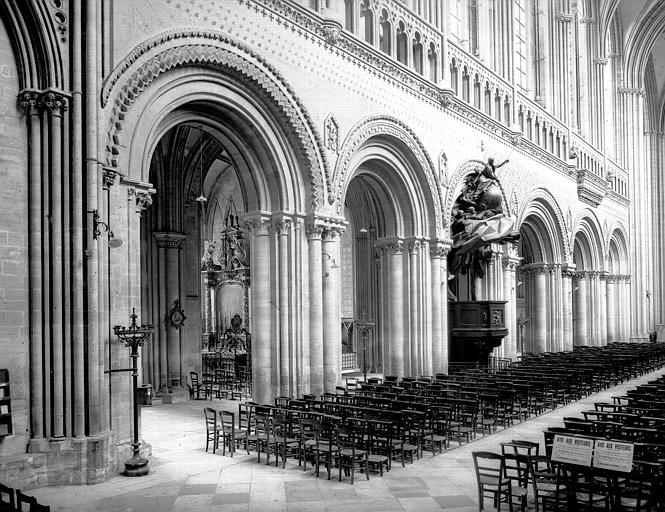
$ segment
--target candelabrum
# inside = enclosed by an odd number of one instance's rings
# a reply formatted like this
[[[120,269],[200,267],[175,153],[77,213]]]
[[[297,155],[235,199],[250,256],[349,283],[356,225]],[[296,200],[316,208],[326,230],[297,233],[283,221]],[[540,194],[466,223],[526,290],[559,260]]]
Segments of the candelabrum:
[[[374,327],[374,322],[364,320],[364,314],[362,320],[354,321],[354,328],[361,338],[362,342],[363,358],[363,370],[364,382],[367,383],[367,344],[368,334]]]
[[[138,367],[139,347],[147,342],[155,327],[149,324],[141,325],[136,324],[137,317],[134,307],[130,316],[131,322],[130,327],[114,326],[114,333],[118,338],[126,347],[130,348],[130,356],[132,360],[133,412],[133,440],[132,444],[133,456],[125,462],[125,469],[124,474],[127,476],[142,476],[148,474],[149,470],[148,465],[148,460],[140,456],[139,452],[140,446],[138,391]]]

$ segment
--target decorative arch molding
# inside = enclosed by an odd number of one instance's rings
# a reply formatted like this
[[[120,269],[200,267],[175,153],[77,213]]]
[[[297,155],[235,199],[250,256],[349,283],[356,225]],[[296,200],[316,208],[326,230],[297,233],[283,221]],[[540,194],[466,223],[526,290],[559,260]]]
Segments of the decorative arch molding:
[[[644,87],[644,75],[655,42],[660,35],[665,25],[665,3],[660,0],[649,0],[632,26],[626,38],[624,68],[624,78],[625,86],[640,89]]]
[[[531,215],[538,217],[549,230],[548,235],[552,243],[553,248],[559,246],[560,250],[560,263],[572,263],[571,233],[566,226],[563,213],[558,203],[553,195],[546,188],[536,188],[529,193],[521,202],[522,208],[517,217],[516,229],[520,229],[526,218]],[[560,240],[559,244],[556,243]]]
[[[327,185],[330,192],[328,199],[331,205],[336,203],[338,214],[342,214],[343,203],[342,197],[351,168],[353,157],[361,147],[374,137],[383,137],[388,136],[398,140],[410,150],[421,168],[427,181],[435,210],[435,220],[437,236],[442,237],[443,203],[440,182],[433,163],[424,146],[414,132],[405,124],[399,120],[390,116],[374,116],[366,119],[355,125],[346,137],[341,149],[334,172],[329,178]]]
[[[614,241],[616,245],[621,251],[627,263],[630,257],[630,248],[628,232],[624,224],[616,220],[609,229],[607,237],[606,237],[604,250],[605,258],[607,259],[609,252],[611,242]]]
[[[448,186],[444,208],[446,219],[446,225],[448,225],[450,215],[456,199],[461,192],[465,177],[475,171],[479,168],[483,168],[486,163],[479,160],[468,160],[463,162],[457,167],[448,180]],[[510,210],[506,193],[500,180],[499,184],[502,194],[502,206],[505,212],[515,213]]]
[[[586,208],[577,214],[573,227],[573,241],[581,232],[589,243],[589,248],[591,252],[591,263],[594,267],[593,270],[600,270],[604,267],[606,250],[605,252],[606,242],[599,220],[591,209]]]
[[[65,75],[59,37],[52,17],[45,3],[21,0],[2,0],[0,4],[0,18],[7,31],[18,68],[19,90],[30,89],[34,90],[55,89],[63,91],[65,87]]]
[[[327,157],[322,150],[324,144],[307,110],[288,83],[272,65],[246,45],[220,32],[190,30],[165,32],[137,46],[115,69],[104,84],[102,91],[102,105],[109,110],[109,125],[106,149],[107,166],[117,167],[117,157],[123,145],[121,137],[125,115],[138,96],[161,75],[175,69],[190,66],[201,66],[215,69],[240,80],[285,127],[285,134],[295,149],[302,168],[307,170],[311,188],[311,209],[316,212],[323,205],[326,192],[323,176],[329,174]]]

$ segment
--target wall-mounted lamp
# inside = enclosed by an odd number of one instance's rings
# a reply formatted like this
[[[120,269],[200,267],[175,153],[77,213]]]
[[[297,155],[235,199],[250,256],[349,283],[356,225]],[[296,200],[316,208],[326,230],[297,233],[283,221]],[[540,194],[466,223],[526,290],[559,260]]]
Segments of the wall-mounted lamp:
[[[93,217],[93,239],[97,239],[101,235],[106,232],[108,236],[108,246],[112,248],[116,248],[122,245],[122,239],[116,239],[114,233],[109,228],[108,224],[100,220],[98,210],[94,209],[95,210],[88,211],[88,213],[92,213]]]

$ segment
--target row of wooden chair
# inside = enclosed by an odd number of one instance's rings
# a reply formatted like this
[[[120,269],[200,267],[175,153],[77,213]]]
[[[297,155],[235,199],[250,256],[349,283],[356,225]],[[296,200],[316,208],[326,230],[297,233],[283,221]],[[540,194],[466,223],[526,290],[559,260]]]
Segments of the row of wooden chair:
[[[22,493],[20,490],[12,488],[0,483],[0,512],[50,512],[50,506],[39,504],[36,498]]]

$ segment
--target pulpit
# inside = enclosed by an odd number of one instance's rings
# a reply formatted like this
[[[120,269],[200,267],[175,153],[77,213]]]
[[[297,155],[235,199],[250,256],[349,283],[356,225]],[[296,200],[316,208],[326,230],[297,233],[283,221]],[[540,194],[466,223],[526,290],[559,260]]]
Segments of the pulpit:
[[[481,365],[487,365],[489,356],[494,348],[500,346],[502,340],[508,333],[505,323],[505,307],[506,301],[458,301],[449,303],[449,363],[475,362]]]

